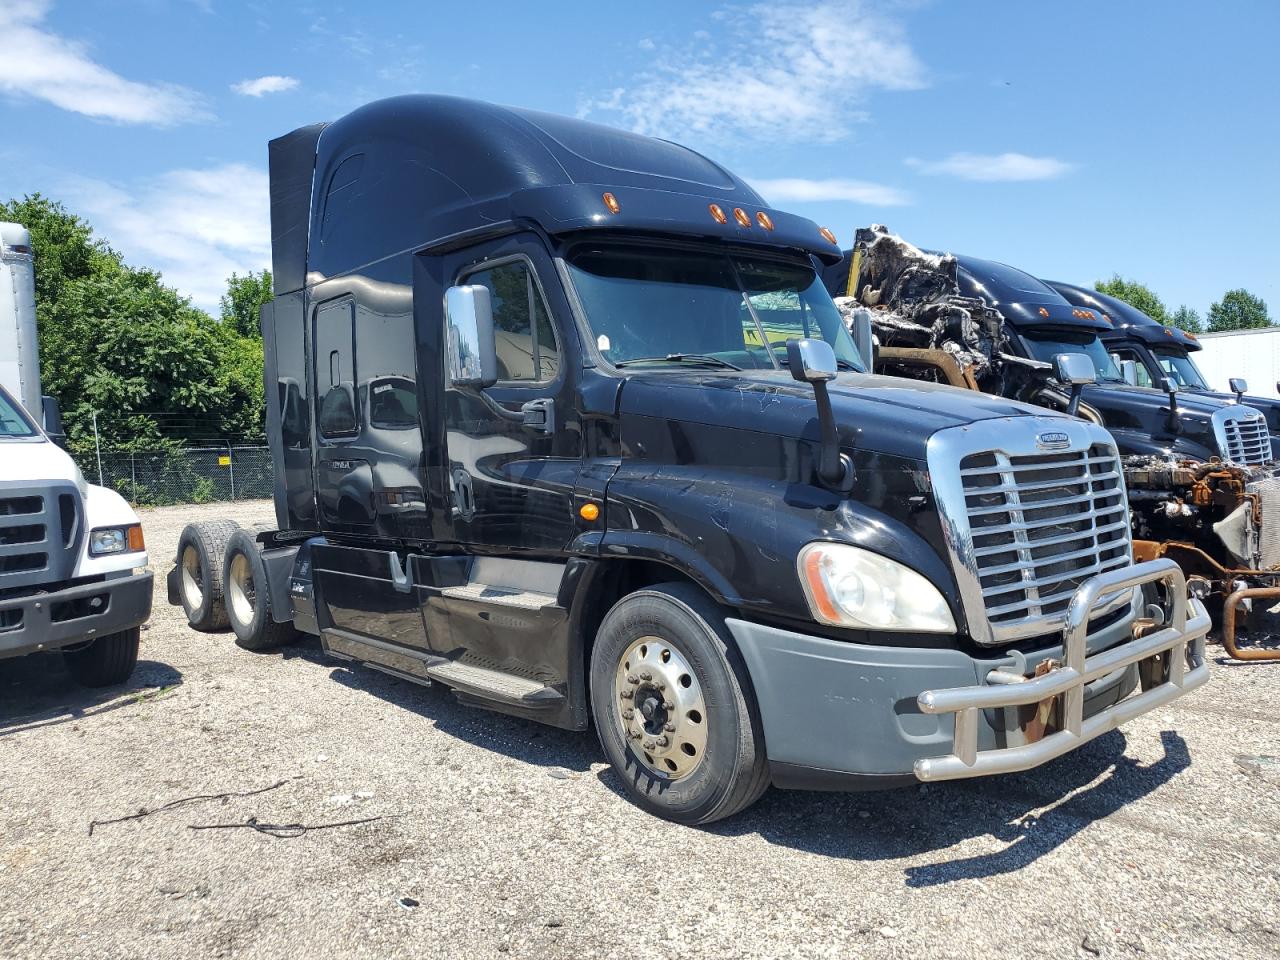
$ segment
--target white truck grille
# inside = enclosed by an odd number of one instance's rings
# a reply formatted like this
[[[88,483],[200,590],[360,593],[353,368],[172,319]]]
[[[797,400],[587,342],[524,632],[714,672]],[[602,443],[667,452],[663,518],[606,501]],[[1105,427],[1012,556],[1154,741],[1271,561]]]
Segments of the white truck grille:
[[[0,483],[0,594],[10,589],[22,588],[64,580],[71,575],[80,538],[79,499],[74,486],[57,484],[32,488]]]
[[[1214,413],[1212,420],[1215,436],[1223,459],[1239,465],[1263,465],[1272,461],[1272,452],[1269,429],[1264,415],[1254,408],[1237,404],[1222,408]]]
[[[993,644],[1060,631],[1073,596],[1085,581],[1100,573],[1127,567],[1133,562],[1125,488],[1115,444],[1102,429],[1091,424],[1036,417],[978,423],[962,430],[968,434],[930,444],[929,465],[972,635],[977,642]],[[1115,611],[1128,595],[1103,597],[1095,616]],[[941,466],[943,447],[962,447],[948,472]],[[1008,425],[983,448],[981,435],[997,422]]]

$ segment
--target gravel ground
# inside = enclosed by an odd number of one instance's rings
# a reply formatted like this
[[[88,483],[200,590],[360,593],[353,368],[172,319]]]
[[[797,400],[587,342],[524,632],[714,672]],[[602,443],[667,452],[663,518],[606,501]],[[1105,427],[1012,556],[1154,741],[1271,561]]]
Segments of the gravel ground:
[[[227,634],[196,634],[164,599],[162,583],[182,525],[195,517],[228,515],[233,507],[160,508],[143,513],[158,589],[139,669],[127,687],[87,692],[74,687],[54,657],[0,662],[0,957],[914,957],[1280,957],[1280,843],[1274,821],[1280,793],[1280,726],[1275,711],[1280,665],[1215,665],[1209,686],[1031,774],[879,794],[837,795],[772,791],[745,815],[707,829],[682,828],[646,816],[625,801],[591,734],[573,734],[462,707],[448,694],[328,660],[312,640],[268,656],[240,651]],[[192,825],[260,823],[316,825],[374,817],[373,822],[278,838],[245,829],[191,830]],[[260,790],[255,796],[200,801],[89,831],[90,821],[117,818],[193,795]],[[240,522],[270,521],[269,503],[235,505]]]

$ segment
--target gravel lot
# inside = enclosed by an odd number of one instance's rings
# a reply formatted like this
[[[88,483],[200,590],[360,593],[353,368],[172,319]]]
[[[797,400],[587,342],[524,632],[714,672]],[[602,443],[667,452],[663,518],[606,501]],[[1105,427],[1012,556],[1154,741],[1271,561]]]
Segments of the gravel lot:
[[[182,525],[198,516],[235,515],[243,524],[272,519],[269,503],[155,509],[143,514],[157,581],[156,604],[135,678],[124,688],[87,692],[74,687],[54,657],[0,662],[0,957],[931,957],[1280,957],[1280,846],[1275,817],[1280,795],[1280,665],[1214,665],[1214,680],[1200,691],[1031,774],[882,794],[842,795],[772,791],[746,814],[708,829],[685,829],[646,816],[625,802],[591,734],[572,734],[462,707],[441,687],[425,688],[328,660],[311,640],[271,656],[241,652],[227,634],[199,635],[164,601],[163,582]],[[374,822],[279,838],[244,829],[191,830],[189,825],[242,824],[251,817],[262,823],[314,825],[380,816]],[[256,790],[284,784],[253,796],[196,802],[89,831],[89,821],[118,818],[186,796]]]

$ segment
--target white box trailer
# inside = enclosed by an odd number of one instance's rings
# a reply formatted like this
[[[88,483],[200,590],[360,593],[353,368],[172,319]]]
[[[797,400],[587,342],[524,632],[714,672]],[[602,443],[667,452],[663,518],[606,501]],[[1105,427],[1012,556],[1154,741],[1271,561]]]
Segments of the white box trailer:
[[[17,224],[0,222],[0,383],[14,395],[34,418],[42,420],[42,405],[35,306],[33,254],[29,230]]]
[[[1258,396],[1275,396],[1280,390],[1280,326],[1264,328],[1203,334],[1197,336],[1204,349],[1194,356],[1195,363],[1200,368],[1210,387],[1225,392],[1230,390],[1228,380],[1235,377],[1243,378],[1248,382],[1250,394]]]

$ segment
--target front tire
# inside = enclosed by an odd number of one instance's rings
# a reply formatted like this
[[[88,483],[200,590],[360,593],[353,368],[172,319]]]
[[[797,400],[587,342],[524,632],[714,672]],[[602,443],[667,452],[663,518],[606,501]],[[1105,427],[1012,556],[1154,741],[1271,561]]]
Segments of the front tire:
[[[123,683],[131,676],[137,664],[140,645],[140,626],[126,630],[100,636],[85,646],[74,650],[63,650],[63,659],[69,673],[79,684],[89,687],[103,687]]]
[[[222,565],[225,579],[224,600],[227,617],[238,645],[245,649],[257,652],[273,650],[298,638],[292,623],[274,621],[271,611],[271,599],[265,563],[261,555],[261,547],[250,532],[239,529],[228,539]]]
[[[768,786],[769,777],[758,713],[743,662],[726,630],[722,613],[710,599],[690,584],[671,583],[648,588],[626,596],[605,616],[592,651],[590,675],[593,716],[603,749],[634,803],[653,814],[682,824],[703,824],[734,815],[756,801]]]

